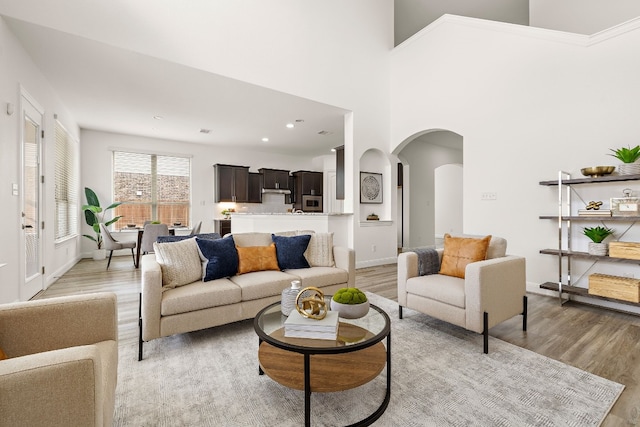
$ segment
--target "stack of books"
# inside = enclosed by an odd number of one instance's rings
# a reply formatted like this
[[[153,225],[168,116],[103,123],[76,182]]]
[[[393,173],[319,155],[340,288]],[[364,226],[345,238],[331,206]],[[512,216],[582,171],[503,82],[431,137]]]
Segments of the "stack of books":
[[[324,339],[331,340],[337,340],[339,315],[338,311],[328,311],[326,317],[320,320],[303,317],[297,310],[292,310],[284,325],[284,336],[292,338]]]
[[[578,211],[578,215],[581,216],[611,216],[613,212],[609,209],[591,210],[583,209],[579,209]]]

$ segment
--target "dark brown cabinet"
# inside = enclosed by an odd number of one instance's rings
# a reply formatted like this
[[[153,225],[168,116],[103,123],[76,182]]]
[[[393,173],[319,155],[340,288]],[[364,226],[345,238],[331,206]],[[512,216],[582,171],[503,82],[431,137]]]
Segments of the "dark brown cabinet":
[[[218,164],[214,164],[216,182],[215,189],[215,202],[248,202],[249,198],[249,167]]]
[[[336,147],[336,200],[345,200],[345,167],[344,146],[339,146],[341,147]]]
[[[214,219],[214,231],[222,236],[226,234],[231,233],[231,220],[220,219],[216,219],[215,221]]]
[[[258,173],[252,173],[250,172],[248,177],[249,181],[249,186],[248,203],[262,203],[263,174]]]
[[[259,171],[263,176],[263,188],[270,189],[289,189],[289,171],[276,169],[261,168]]]
[[[300,209],[304,211],[322,211],[323,176],[323,172],[303,171],[297,171],[292,173],[294,180],[294,196],[293,201],[295,209]],[[310,209],[310,206],[304,206],[303,196],[317,196],[318,206],[314,209]]]

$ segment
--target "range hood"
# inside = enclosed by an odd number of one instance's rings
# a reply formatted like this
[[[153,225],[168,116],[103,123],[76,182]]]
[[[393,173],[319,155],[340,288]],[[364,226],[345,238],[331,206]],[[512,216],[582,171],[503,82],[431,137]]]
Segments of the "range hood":
[[[287,189],[277,189],[263,188],[262,191],[263,194],[282,194],[287,195],[291,194],[291,190]]]

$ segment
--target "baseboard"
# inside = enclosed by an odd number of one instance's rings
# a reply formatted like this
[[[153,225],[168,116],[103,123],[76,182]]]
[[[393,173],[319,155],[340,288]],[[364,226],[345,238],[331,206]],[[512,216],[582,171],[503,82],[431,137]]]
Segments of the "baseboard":
[[[396,264],[397,262],[397,257],[387,257],[389,258],[384,258],[372,260],[360,261],[356,261],[356,269],[363,268],[372,267],[391,264]]]
[[[70,270],[73,266],[79,262],[82,257],[78,257],[71,259],[66,263],[60,267],[50,275],[46,277],[45,284],[45,289],[49,288],[52,284],[56,282],[60,277]]]

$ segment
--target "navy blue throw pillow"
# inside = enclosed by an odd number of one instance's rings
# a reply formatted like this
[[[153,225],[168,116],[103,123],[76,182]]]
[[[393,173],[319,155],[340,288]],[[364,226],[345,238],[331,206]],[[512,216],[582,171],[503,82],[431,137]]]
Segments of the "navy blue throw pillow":
[[[195,235],[177,235],[157,236],[157,242],[160,243],[176,242],[195,237],[212,240],[221,238],[220,233],[203,233]]]
[[[287,237],[272,234],[272,240],[276,246],[276,253],[278,265],[281,270],[290,269],[309,268],[310,266],[304,255],[312,235],[303,235]]]
[[[231,235],[225,238],[213,240],[196,237],[196,241],[198,245],[201,254],[207,261],[204,271],[203,281],[208,281],[233,276],[238,272],[238,255],[235,247],[235,243]]]

